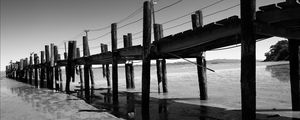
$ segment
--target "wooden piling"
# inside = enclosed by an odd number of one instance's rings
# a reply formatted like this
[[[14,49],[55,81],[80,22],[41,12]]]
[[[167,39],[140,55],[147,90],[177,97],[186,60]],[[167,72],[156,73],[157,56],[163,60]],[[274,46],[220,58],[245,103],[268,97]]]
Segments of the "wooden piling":
[[[37,54],[34,54],[34,66],[35,64],[34,69],[34,74],[35,72],[34,77],[34,84],[37,88],[38,86],[38,70],[37,66],[38,62],[38,58]]]
[[[81,95],[79,96],[84,97],[82,96],[83,94],[83,81],[82,70],[81,65],[78,65],[78,70],[80,78],[80,91]],[[77,50],[76,53],[76,58],[80,58],[80,48],[75,49]]]
[[[85,94],[85,98],[88,103],[90,102],[90,84],[89,80],[90,82],[89,78],[90,80],[89,75],[91,74],[89,74],[91,67],[91,65],[89,64],[85,64],[84,67],[84,82]],[[88,57],[90,54],[88,43],[88,41],[87,36],[83,36],[83,57]]]
[[[142,68],[142,119],[144,120],[148,120],[150,116],[149,115],[149,107],[150,89],[150,63],[151,59],[150,57],[151,39],[151,24],[152,26],[151,19],[152,21],[151,12],[151,4],[149,1],[145,1],[144,3],[143,14],[143,50],[142,55],[143,53]]]
[[[290,80],[291,88],[292,106],[292,110],[295,111],[300,111],[300,80],[299,73],[300,75],[299,66],[299,56],[298,51],[299,53],[299,47],[298,40],[292,39],[290,39],[288,40],[289,44],[289,54],[290,70]]]
[[[105,67],[105,71],[107,82],[107,86],[110,87],[111,85],[111,84],[110,80],[111,82],[110,77],[110,68],[109,64],[106,64]],[[104,47],[104,51],[107,52],[108,52],[108,45],[105,44]]]
[[[162,84],[160,84],[162,81],[162,73],[161,64],[161,60],[157,59],[156,62],[157,77],[158,85],[158,93],[160,93],[160,85]],[[161,33],[159,31],[160,27],[159,29],[159,24],[154,24],[154,40],[157,41],[161,38],[160,37],[159,33]]]
[[[127,66],[129,66],[128,70],[129,69],[130,80],[129,78],[130,89],[131,87],[132,89],[135,88],[134,75],[134,71],[133,62],[132,61],[128,61]],[[127,35],[127,47],[131,47],[132,45],[132,35],[133,34],[129,33]]]
[[[39,52],[41,53],[40,57],[41,55],[41,69],[40,82],[40,88],[44,88],[44,87],[45,82],[44,84],[45,77],[45,70],[44,63],[45,65],[45,60],[44,55],[45,57],[45,52],[43,51]]]
[[[72,93],[70,91],[70,83],[73,78],[74,81],[75,73],[75,68],[74,61],[73,61],[75,57],[76,53],[75,55],[76,47],[76,41],[69,41],[68,44],[68,53],[67,68],[66,66],[67,71],[66,76],[67,76],[66,83],[66,87],[65,87],[66,89],[65,90],[67,94],[68,94]]]
[[[59,66],[58,66],[54,64],[54,68],[55,66],[54,70],[54,74],[55,88],[56,91],[59,91]],[[56,63],[58,60],[58,50],[57,46],[54,46],[54,57],[53,55],[54,59],[54,63]]]
[[[48,87],[49,89],[53,89],[54,87],[54,45],[52,42],[50,45],[50,49],[49,53],[50,51],[49,58],[50,56],[48,66],[49,76],[49,80],[48,78],[49,83]]]
[[[207,85],[206,68],[205,59],[203,55],[203,52],[199,52],[199,57],[196,57],[196,61],[198,65],[197,67],[198,79],[199,88],[200,94],[200,100],[207,100]],[[200,11],[196,11],[196,13],[191,16],[192,18],[192,25],[193,29],[195,29],[199,27],[202,27],[203,25],[203,19],[202,12]]]
[[[102,64],[102,74],[104,79],[106,77],[106,73],[105,70],[106,72],[105,65],[105,64]],[[104,53],[104,44],[101,43],[100,45],[101,49],[101,53]]]
[[[24,61],[25,67],[24,71],[25,69],[24,74],[25,74],[24,78],[24,82],[27,83],[28,83],[28,58],[25,58],[25,63]],[[8,68],[9,70],[9,65]]]
[[[45,65],[46,75],[46,84],[48,89],[50,89],[51,84],[50,67],[49,66],[50,58],[49,45],[45,45],[45,57],[46,61]]]
[[[29,84],[33,84],[32,83],[33,69],[32,70],[33,63],[33,59],[31,54],[30,56],[30,60],[29,63],[30,61],[29,74]]]
[[[125,74],[126,84],[126,88],[129,89],[130,87],[130,77],[131,79],[130,75],[129,70],[130,72],[130,68],[126,62],[125,65]],[[129,47],[127,46],[128,38],[127,40],[127,35],[123,35],[123,42],[124,48]]]
[[[117,105],[118,103],[118,60],[117,43],[117,25],[118,24],[114,23],[112,24],[111,25],[111,35],[112,51],[112,82],[113,98],[113,104]]]
[[[256,55],[255,57],[256,46],[254,22],[255,18],[255,12],[256,0],[240,0],[241,6],[240,5],[241,10],[241,93],[242,99],[241,97],[242,105],[242,119],[245,120],[252,120],[256,119],[256,66]]]

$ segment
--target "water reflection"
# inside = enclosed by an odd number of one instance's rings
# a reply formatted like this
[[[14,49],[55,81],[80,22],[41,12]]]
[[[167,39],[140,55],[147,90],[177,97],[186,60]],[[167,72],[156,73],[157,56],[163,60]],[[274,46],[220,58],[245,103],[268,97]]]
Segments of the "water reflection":
[[[112,97],[110,91],[110,89],[105,89],[99,90],[99,89],[95,91],[95,97],[92,102],[92,105],[100,109],[106,108],[108,111],[116,116],[118,116],[128,120],[179,120],[184,119],[195,120],[215,120],[214,118],[210,118],[208,119],[207,114],[207,109],[212,109],[209,107],[202,107],[197,105],[193,105],[181,103],[174,102],[173,100],[167,99],[160,99],[150,98],[149,108],[149,112],[147,115],[143,115],[145,112],[142,111],[142,105],[140,93],[135,93],[123,92],[119,93],[119,103],[118,105],[114,105],[113,103],[107,101],[107,98],[111,98]],[[146,119],[145,116],[149,116]],[[212,110],[210,111],[214,111],[216,110]],[[103,99],[98,99],[101,98]],[[191,98],[194,99],[196,98]]]
[[[282,82],[288,82],[290,80],[289,75],[290,77],[289,65],[287,64],[282,64],[280,65],[270,65],[266,66],[265,70],[270,72],[271,73],[271,77],[275,78]]]
[[[11,93],[16,95],[21,98],[21,100],[30,105],[36,111],[42,113],[46,115],[48,119],[66,119],[78,118],[83,117],[77,112],[82,109],[91,110],[95,109],[95,108],[91,106],[87,106],[84,101],[77,98],[73,96],[62,94],[64,93],[59,93],[52,91],[44,89],[37,89],[33,87],[25,86],[20,87],[10,88]],[[88,116],[90,117],[97,118],[97,115],[99,118],[99,114],[94,116]]]

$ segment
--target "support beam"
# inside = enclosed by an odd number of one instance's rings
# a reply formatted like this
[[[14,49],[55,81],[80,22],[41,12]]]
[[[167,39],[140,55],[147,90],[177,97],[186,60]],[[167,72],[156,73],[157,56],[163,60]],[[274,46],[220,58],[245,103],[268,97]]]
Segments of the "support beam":
[[[44,84],[45,76],[45,66],[44,68],[45,61],[45,52],[43,51],[39,52],[41,53],[40,58],[41,56],[41,64],[42,64],[40,68],[41,69],[40,82],[40,88],[44,88],[45,86],[44,87],[45,82]]]
[[[111,24],[111,35],[112,51],[112,81],[113,97],[113,104],[116,105],[119,103],[118,98],[118,60],[117,43],[117,25],[118,24],[115,23]]]
[[[67,69],[66,72],[67,70],[66,75],[67,76],[66,83],[66,90],[65,90],[67,94],[70,94],[70,84],[71,80],[74,80],[75,78],[75,66],[73,61],[75,57],[76,53],[75,55],[76,47],[76,41],[69,41],[68,44],[68,58],[67,62],[68,61],[66,69]]]
[[[150,66],[151,68],[150,64],[151,58],[150,58],[151,40],[151,27],[152,23],[151,22],[152,18],[151,15],[151,4],[149,1],[145,1],[144,3],[143,14],[143,49],[142,72],[142,119],[145,120],[149,120],[149,107],[150,89]]]
[[[300,111],[300,79],[299,74],[300,76],[299,65],[299,43],[298,41],[300,40],[290,39],[289,40],[289,50],[290,56],[289,54],[290,70],[290,80],[291,88],[292,106],[292,110],[295,111]]]
[[[36,66],[38,63],[38,58],[37,54],[34,54],[34,66],[35,64],[34,73],[35,73],[34,76],[34,86],[37,87],[38,87],[38,68]]]
[[[78,70],[80,77],[79,75],[80,79],[80,96],[83,97],[83,80],[82,69],[81,65],[78,65]],[[77,50],[76,53],[76,58],[80,58],[80,48],[75,49]]]
[[[207,100],[207,85],[206,68],[206,63],[205,59],[203,55],[203,52],[200,52],[199,55],[200,56],[196,58],[196,61],[198,65],[197,67],[198,79],[200,95],[200,100]],[[193,29],[195,29],[203,26],[203,16],[201,11],[196,11],[196,13],[191,16],[192,20],[192,25]]]
[[[130,84],[130,88],[133,88],[131,89],[135,88],[134,74],[134,70],[133,63],[132,61],[128,61],[129,70],[130,78],[129,82]],[[128,41],[127,42],[127,47],[131,47],[132,45],[132,33],[128,33],[127,36]]]
[[[254,26],[255,16],[255,12],[256,0],[241,0],[241,7],[240,5],[241,11],[241,93],[242,99],[241,97],[242,105],[242,119],[245,120],[252,120],[256,119],[256,66],[256,58],[255,54],[256,50],[255,30]]]
[[[84,91],[85,95],[85,98],[86,102],[90,103],[90,96],[91,98],[90,91],[90,84],[89,80],[90,82],[89,74],[91,67],[91,65],[89,64],[85,64],[84,67],[84,85],[85,91],[84,89],[85,93]],[[87,36],[83,36],[83,57],[88,57],[90,55],[88,41]]]
[[[32,82],[33,70],[32,65],[33,67],[33,59],[31,54],[30,56],[30,60],[29,63],[30,61],[29,65],[30,63],[29,72],[29,84],[33,85],[32,84]]]
[[[55,90],[58,91],[59,91],[59,66],[55,65],[55,63],[59,60],[58,57],[58,50],[57,46],[54,46],[54,57],[53,55],[54,59],[54,62],[53,64],[54,64],[54,74],[55,76],[54,75],[55,86]]]

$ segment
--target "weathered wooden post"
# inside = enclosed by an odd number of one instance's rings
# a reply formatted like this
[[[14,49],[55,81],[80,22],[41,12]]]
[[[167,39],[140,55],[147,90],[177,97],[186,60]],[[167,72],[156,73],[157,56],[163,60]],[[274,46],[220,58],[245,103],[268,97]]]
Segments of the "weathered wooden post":
[[[107,85],[109,87],[111,87],[111,81],[110,68],[109,64],[106,64],[105,67],[106,71]],[[107,52],[108,52],[108,45],[105,44],[104,47],[104,51]]]
[[[89,103],[91,98],[89,97],[91,96],[90,93],[90,85],[89,81],[90,81],[89,79],[91,78],[89,78],[91,66],[89,63],[85,63],[84,68],[84,82],[85,94],[85,98],[88,103]],[[87,36],[83,36],[83,57],[88,57],[90,54],[88,42]]]
[[[34,74],[35,72],[34,77],[34,82],[35,80],[34,84],[37,88],[38,86],[38,70],[37,66],[38,62],[38,58],[37,54],[34,54]]]
[[[28,83],[28,58],[25,58],[24,61],[24,83]],[[8,68],[9,70],[9,65]]]
[[[142,70],[142,119],[144,120],[148,120],[150,116],[149,115],[149,107],[150,89],[150,63],[151,59],[150,57],[151,39],[151,19],[152,21],[151,12],[151,4],[149,1],[145,1],[144,3],[143,16],[143,51]]]
[[[117,25],[118,24],[114,23],[112,24],[111,25],[111,35],[112,51],[112,82],[113,98],[113,104],[116,105],[117,105],[119,101],[118,100],[118,59],[117,42]]]
[[[54,57],[53,55],[54,59],[54,74],[55,88],[56,91],[59,91],[59,66],[56,64],[58,60],[58,50],[57,46],[54,46]]]
[[[299,53],[298,55],[299,49],[299,40],[291,39],[289,39],[289,50],[290,56],[289,54],[290,70],[290,80],[291,88],[292,106],[292,110],[295,111],[300,111],[300,80],[299,73],[300,75],[299,66]]]
[[[46,84],[48,89],[50,89],[51,83],[50,69],[49,65],[50,65],[49,61],[50,63],[50,58],[49,45],[45,45],[45,58],[46,62],[45,63],[46,77]]]
[[[41,51],[41,56],[40,54],[41,58],[41,69],[40,82],[40,88],[44,88],[45,73],[45,66],[44,68],[45,64],[44,66],[45,62],[45,60],[44,55],[45,57],[45,52],[43,51]]]
[[[129,81],[130,85],[130,88],[135,88],[134,75],[134,70],[133,63],[134,62],[130,61],[127,63],[129,67],[130,79],[130,83]],[[131,47],[132,45],[132,34],[130,33],[128,33],[127,36],[128,41],[127,42],[128,45],[126,46]]]
[[[241,5],[240,7],[241,9],[241,93],[242,99],[241,97],[242,105],[242,119],[245,120],[252,120],[256,119],[256,58],[255,54],[256,48],[255,31],[254,27],[255,13],[256,0],[242,0],[240,1]]]
[[[125,73],[126,83],[126,87],[127,89],[132,88],[133,88],[132,83],[130,82],[134,81],[132,79],[132,75],[131,71],[132,73],[131,67],[132,69],[132,64],[130,60],[128,61],[126,61],[125,66]],[[132,46],[129,41],[129,39],[127,35],[123,35],[123,40],[124,48]]]
[[[68,44],[68,53],[67,68],[66,66],[67,71],[66,76],[67,76],[66,83],[66,87],[65,87],[66,89],[65,90],[67,94],[70,94],[70,83],[72,78],[74,81],[75,77],[75,68],[74,61],[73,61],[75,57],[76,53],[75,55],[76,49],[76,41],[69,41]]]
[[[31,54],[30,56],[30,61],[29,74],[29,84],[32,84],[33,68],[32,70],[33,63],[33,59]]]
[[[107,86],[110,87],[111,86],[110,79],[110,71],[109,64],[105,64],[101,67],[105,68],[103,70],[103,74],[105,75],[107,82]],[[103,53],[108,52],[108,46],[105,44],[101,44],[101,46],[103,49],[103,51],[100,51]]]
[[[50,77],[49,84],[50,84],[48,88],[51,89],[55,88],[54,87],[54,45],[52,42],[50,45],[50,56],[49,60],[50,58],[49,63],[49,79]]]
[[[78,65],[78,67],[80,78],[80,89],[81,97],[84,97],[82,96],[83,94],[83,81],[82,70],[81,65]],[[80,58],[80,48],[75,49],[77,50],[76,53],[76,58]]]
[[[204,56],[203,57],[203,52],[200,52],[198,57],[196,59],[198,65],[197,67],[198,79],[200,95],[200,100],[207,100],[207,87],[206,83],[207,85],[206,68],[206,64]],[[200,11],[196,11],[196,13],[191,16],[192,18],[192,25],[193,29],[195,29],[199,27],[202,27],[203,23],[203,19],[202,12]]]
[[[104,79],[106,76],[105,68],[105,64],[102,64],[102,73]],[[101,49],[101,53],[104,53],[104,44],[101,43],[100,46]]]
[[[160,93],[160,84],[162,81],[162,73],[161,64],[161,60],[157,59],[156,62],[157,77],[158,85],[158,93]],[[153,26],[154,30],[154,40],[157,41],[161,38],[160,37],[159,32],[160,34],[159,29],[159,24],[154,24],[154,28]]]

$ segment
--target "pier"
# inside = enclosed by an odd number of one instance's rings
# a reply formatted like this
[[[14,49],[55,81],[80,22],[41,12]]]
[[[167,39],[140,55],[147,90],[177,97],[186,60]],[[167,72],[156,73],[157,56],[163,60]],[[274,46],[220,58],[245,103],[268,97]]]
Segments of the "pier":
[[[94,85],[94,74],[101,74],[92,72],[92,65],[102,65],[103,74],[106,78],[108,87],[112,87],[112,100],[114,105],[118,105],[118,95],[119,91],[118,86],[118,65],[125,64],[126,71],[126,88],[130,89],[135,87],[134,67],[132,63],[133,60],[142,60],[142,116],[144,120],[149,119],[150,85],[150,68],[151,60],[156,60],[156,64],[158,81],[158,89],[162,88],[163,93],[168,92],[167,83],[166,59],[176,59],[197,58],[197,68],[200,96],[200,100],[206,100],[210,97],[207,93],[207,82],[206,71],[211,69],[207,68],[205,58],[202,53],[210,50],[227,47],[232,45],[241,44],[241,74],[240,78],[241,84],[242,116],[242,120],[252,120],[256,119],[256,67],[255,62],[256,42],[262,39],[266,39],[274,36],[287,38],[289,42],[290,61],[290,71],[292,111],[300,111],[299,45],[300,45],[300,4],[298,0],[287,0],[283,2],[260,7],[256,12],[256,0],[240,0],[240,17],[234,16],[220,20],[204,25],[202,11],[194,11],[191,17],[192,25],[190,30],[183,31],[174,35],[164,36],[162,24],[155,23],[153,20],[154,14],[153,3],[148,1],[144,2],[143,11],[143,40],[140,45],[132,45],[132,33],[123,36],[124,48],[117,48],[117,33],[118,23],[111,23],[111,46],[101,43],[101,53],[90,55],[90,50],[88,42],[88,31],[86,31],[86,36],[82,36],[83,44],[83,56],[81,56],[76,41],[68,41],[68,52],[63,53],[65,59],[62,59],[62,54],[58,53],[57,46],[53,44],[45,45],[45,50],[40,52],[40,56],[37,54],[30,55],[29,58],[24,58],[12,63],[6,67],[6,77],[14,79],[38,87],[61,91],[62,85],[62,81],[65,80],[65,92],[69,94],[77,91],[70,91],[70,82],[75,81],[75,71],[79,72],[80,76],[80,90],[82,95],[86,102],[89,103]],[[65,68],[66,79],[62,78],[61,67]],[[154,42],[151,41],[152,30],[154,33]],[[107,47],[111,47],[111,51],[108,51]],[[113,72],[110,76],[110,70]],[[83,65],[83,73],[81,67]],[[110,84],[110,77],[112,81]]]

